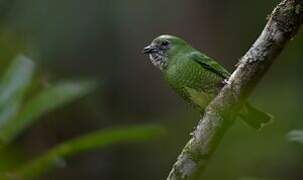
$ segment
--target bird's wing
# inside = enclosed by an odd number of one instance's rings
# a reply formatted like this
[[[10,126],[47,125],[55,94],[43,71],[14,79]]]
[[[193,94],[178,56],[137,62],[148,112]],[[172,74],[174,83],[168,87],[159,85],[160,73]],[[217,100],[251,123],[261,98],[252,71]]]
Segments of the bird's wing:
[[[194,52],[189,55],[189,59],[193,60],[203,67],[204,68],[216,74],[225,79],[228,78],[229,78],[230,74],[229,72],[214,60],[211,58],[201,53],[197,52]]]

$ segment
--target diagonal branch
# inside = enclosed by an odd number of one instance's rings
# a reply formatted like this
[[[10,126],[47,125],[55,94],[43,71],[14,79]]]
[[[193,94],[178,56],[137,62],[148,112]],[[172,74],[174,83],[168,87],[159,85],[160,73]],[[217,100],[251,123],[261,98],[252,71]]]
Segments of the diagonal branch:
[[[228,82],[218,95],[209,105],[206,109],[203,117],[198,124],[191,138],[184,148],[182,152],[179,156],[170,173],[167,180],[188,180],[197,179],[203,171],[220,141],[227,130],[231,126],[236,115],[235,114],[239,109],[244,99],[248,97],[269,68],[275,59],[280,53],[287,43],[297,32],[303,21],[303,0],[283,0],[273,11],[269,18],[264,30],[252,46],[240,60],[237,68],[231,76]]]

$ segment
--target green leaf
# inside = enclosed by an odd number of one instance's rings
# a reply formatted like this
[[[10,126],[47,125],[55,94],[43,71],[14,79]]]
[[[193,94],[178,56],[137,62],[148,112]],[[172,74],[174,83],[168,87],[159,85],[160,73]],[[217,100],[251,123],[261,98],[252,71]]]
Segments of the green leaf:
[[[303,130],[294,130],[290,132],[289,132],[287,136],[289,141],[294,142],[295,142],[299,143],[303,145]]]
[[[53,167],[64,158],[79,153],[90,150],[103,148],[107,146],[119,143],[126,142],[139,142],[149,140],[153,138],[158,137],[164,133],[164,129],[158,126],[152,125],[142,125],[140,126],[134,126],[115,128],[104,130],[97,131],[74,139],[63,143],[53,148],[43,155],[30,162],[18,170],[14,173],[17,177],[26,178],[31,178],[36,177],[40,175],[47,170],[51,169]]]
[[[21,95],[23,94],[26,89],[30,84],[34,73],[34,69],[35,65],[34,64],[31,60],[26,57],[22,55],[18,55],[13,61],[12,63],[5,73],[1,81],[0,86],[0,107],[4,105],[10,100],[16,99],[17,98]]]
[[[21,103],[20,101],[11,101],[13,102],[8,102],[7,105],[2,108],[0,108],[0,127],[8,121],[15,115],[17,114],[20,107]]]
[[[62,82],[48,88],[39,93],[34,97],[25,103],[23,107],[16,117],[11,119],[5,123],[0,127],[0,141],[5,144],[10,142],[22,131],[38,120],[39,117],[45,113],[46,113],[64,105],[91,92],[91,91],[95,89],[96,85],[97,84],[87,81],[81,82]]]
[[[12,62],[12,63],[4,74],[1,80],[0,85],[0,125],[11,118],[17,111],[21,103],[21,101],[28,87],[31,83],[34,74],[35,66],[33,62],[28,58],[23,55],[18,55]]]

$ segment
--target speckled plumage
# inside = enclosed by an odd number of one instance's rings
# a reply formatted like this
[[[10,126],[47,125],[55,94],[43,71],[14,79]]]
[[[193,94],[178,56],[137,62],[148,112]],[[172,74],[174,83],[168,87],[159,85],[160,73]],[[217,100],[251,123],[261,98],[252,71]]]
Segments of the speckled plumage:
[[[175,92],[201,112],[203,112],[205,108],[224,85],[224,80],[229,78],[230,73],[214,60],[190,46],[190,45],[180,38],[169,35],[162,35],[153,40],[151,44],[143,49],[143,53],[148,54],[152,63],[162,71],[166,81]],[[250,125],[258,129],[269,122],[272,117],[268,114],[258,110],[247,103],[246,102],[242,110],[239,114],[240,117]]]
[[[187,52],[183,52],[182,54],[170,57],[170,60],[168,66],[164,71],[164,75],[165,79],[170,86],[183,98],[190,103],[201,110],[203,110],[210,100],[217,94],[218,90],[222,87],[222,83],[224,79],[223,77],[216,74],[205,68],[198,63],[194,58],[193,54],[198,55],[193,49],[188,49]],[[209,58],[202,54],[198,54],[202,58]],[[199,102],[196,102],[198,97]],[[202,100],[205,103],[201,103]],[[203,59],[200,60],[203,61]]]

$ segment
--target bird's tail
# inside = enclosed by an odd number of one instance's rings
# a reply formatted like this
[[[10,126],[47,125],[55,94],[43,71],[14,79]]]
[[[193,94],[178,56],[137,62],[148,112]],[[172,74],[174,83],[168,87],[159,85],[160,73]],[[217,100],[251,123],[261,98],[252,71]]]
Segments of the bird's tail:
[[[242,111],[241,110],[240,116],[248,125],[254,128],[259,130],[260,129],[269,124],[273,121],[273,117],[272,115],[261,111],[252,106],[248,103],[245,103],[245,104]]]

